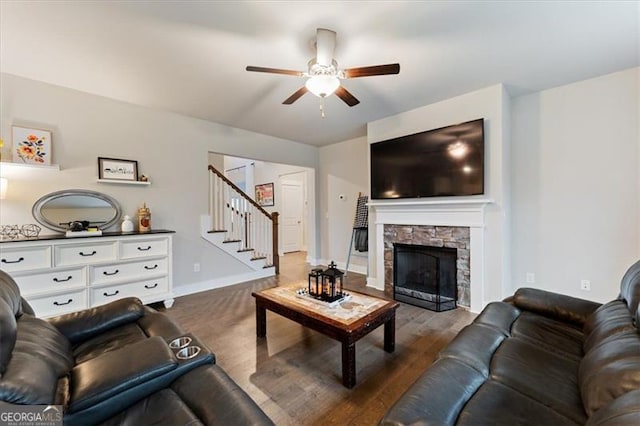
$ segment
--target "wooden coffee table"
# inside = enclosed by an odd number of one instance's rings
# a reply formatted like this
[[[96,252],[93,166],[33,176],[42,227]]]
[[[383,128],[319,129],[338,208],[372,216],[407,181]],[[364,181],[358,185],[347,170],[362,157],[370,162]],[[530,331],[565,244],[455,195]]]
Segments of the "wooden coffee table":
[[[256,315],[257,337],[266,337],[266,309],[321,333],[342,343],[342,380],[344,387],[353,388],[356,383],[356,342],[376,328],[384,324],[384,350],[390,353],[394,351],[395,345],[395,313],[399,303],[359,293],[350,291],[351,299],[337,307],[331,308],[322,303],[297,296],[295,290],[306,287],[306,283],[292,286],[275,287],[252,293],[256,301]]]

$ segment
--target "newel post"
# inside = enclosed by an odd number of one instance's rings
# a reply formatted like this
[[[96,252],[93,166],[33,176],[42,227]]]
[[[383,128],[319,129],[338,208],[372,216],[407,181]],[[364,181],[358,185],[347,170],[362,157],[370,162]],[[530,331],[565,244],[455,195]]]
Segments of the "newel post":
[[[278,240],[278,235],[279,213],[277,212],[271,213],[272,223],[272,233],[273,237],[272,239],[273,243],[272,247],[273,259],[273,264],[275,268],[275,273],[279,275],[279,263]]]

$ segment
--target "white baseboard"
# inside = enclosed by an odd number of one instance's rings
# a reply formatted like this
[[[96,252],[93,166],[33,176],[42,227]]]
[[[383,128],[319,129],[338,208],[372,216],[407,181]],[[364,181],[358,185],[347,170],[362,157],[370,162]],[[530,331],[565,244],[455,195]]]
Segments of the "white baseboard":
[[[257,279],[269,277],[275,275],[275,268],[265,268],[264,270],[229,276],[206,281],[202,281],[181,286],[173,286],[173,292],[175,297],[179,297],[201,292],[233,285]]]
[[[378,283],[376,278],[372,277],[367,277],[367,282],[366,286],[369,287],[382,291],[384,291],[384,283],[380,283],[382,284],[381,287]]]

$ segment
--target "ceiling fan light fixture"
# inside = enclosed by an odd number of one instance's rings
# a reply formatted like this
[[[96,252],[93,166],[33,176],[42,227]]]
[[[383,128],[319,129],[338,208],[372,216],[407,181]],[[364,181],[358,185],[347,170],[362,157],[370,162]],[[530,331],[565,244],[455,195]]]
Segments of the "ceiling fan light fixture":
[[[316,96],[322,98],[329,96],[335,92],[340,86],[340,81],[336,76],[326,75],[314,75],[309,78],[305,84],[306,88],[312,93]]]

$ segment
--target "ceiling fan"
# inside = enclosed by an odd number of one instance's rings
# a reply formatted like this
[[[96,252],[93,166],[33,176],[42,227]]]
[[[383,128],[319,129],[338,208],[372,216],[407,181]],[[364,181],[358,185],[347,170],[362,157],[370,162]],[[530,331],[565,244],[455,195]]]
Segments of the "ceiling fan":
[[[345,79],[393,74],[398,74],[400,70],[399,63],[343,69],[339,69],[334,56],[336,41],[336,32],[318,27],[316,37],[316,57],[308,61],[308,72],[300,71],[252,66],[247,66],[246,71],[289,75],[308,78],[304,86],[299,89],[286,99],[283,104],[290,105],[309,91],[320,98],[324,98],[334,93],[351,108],[361,102],[341,85],[340,80]]]

